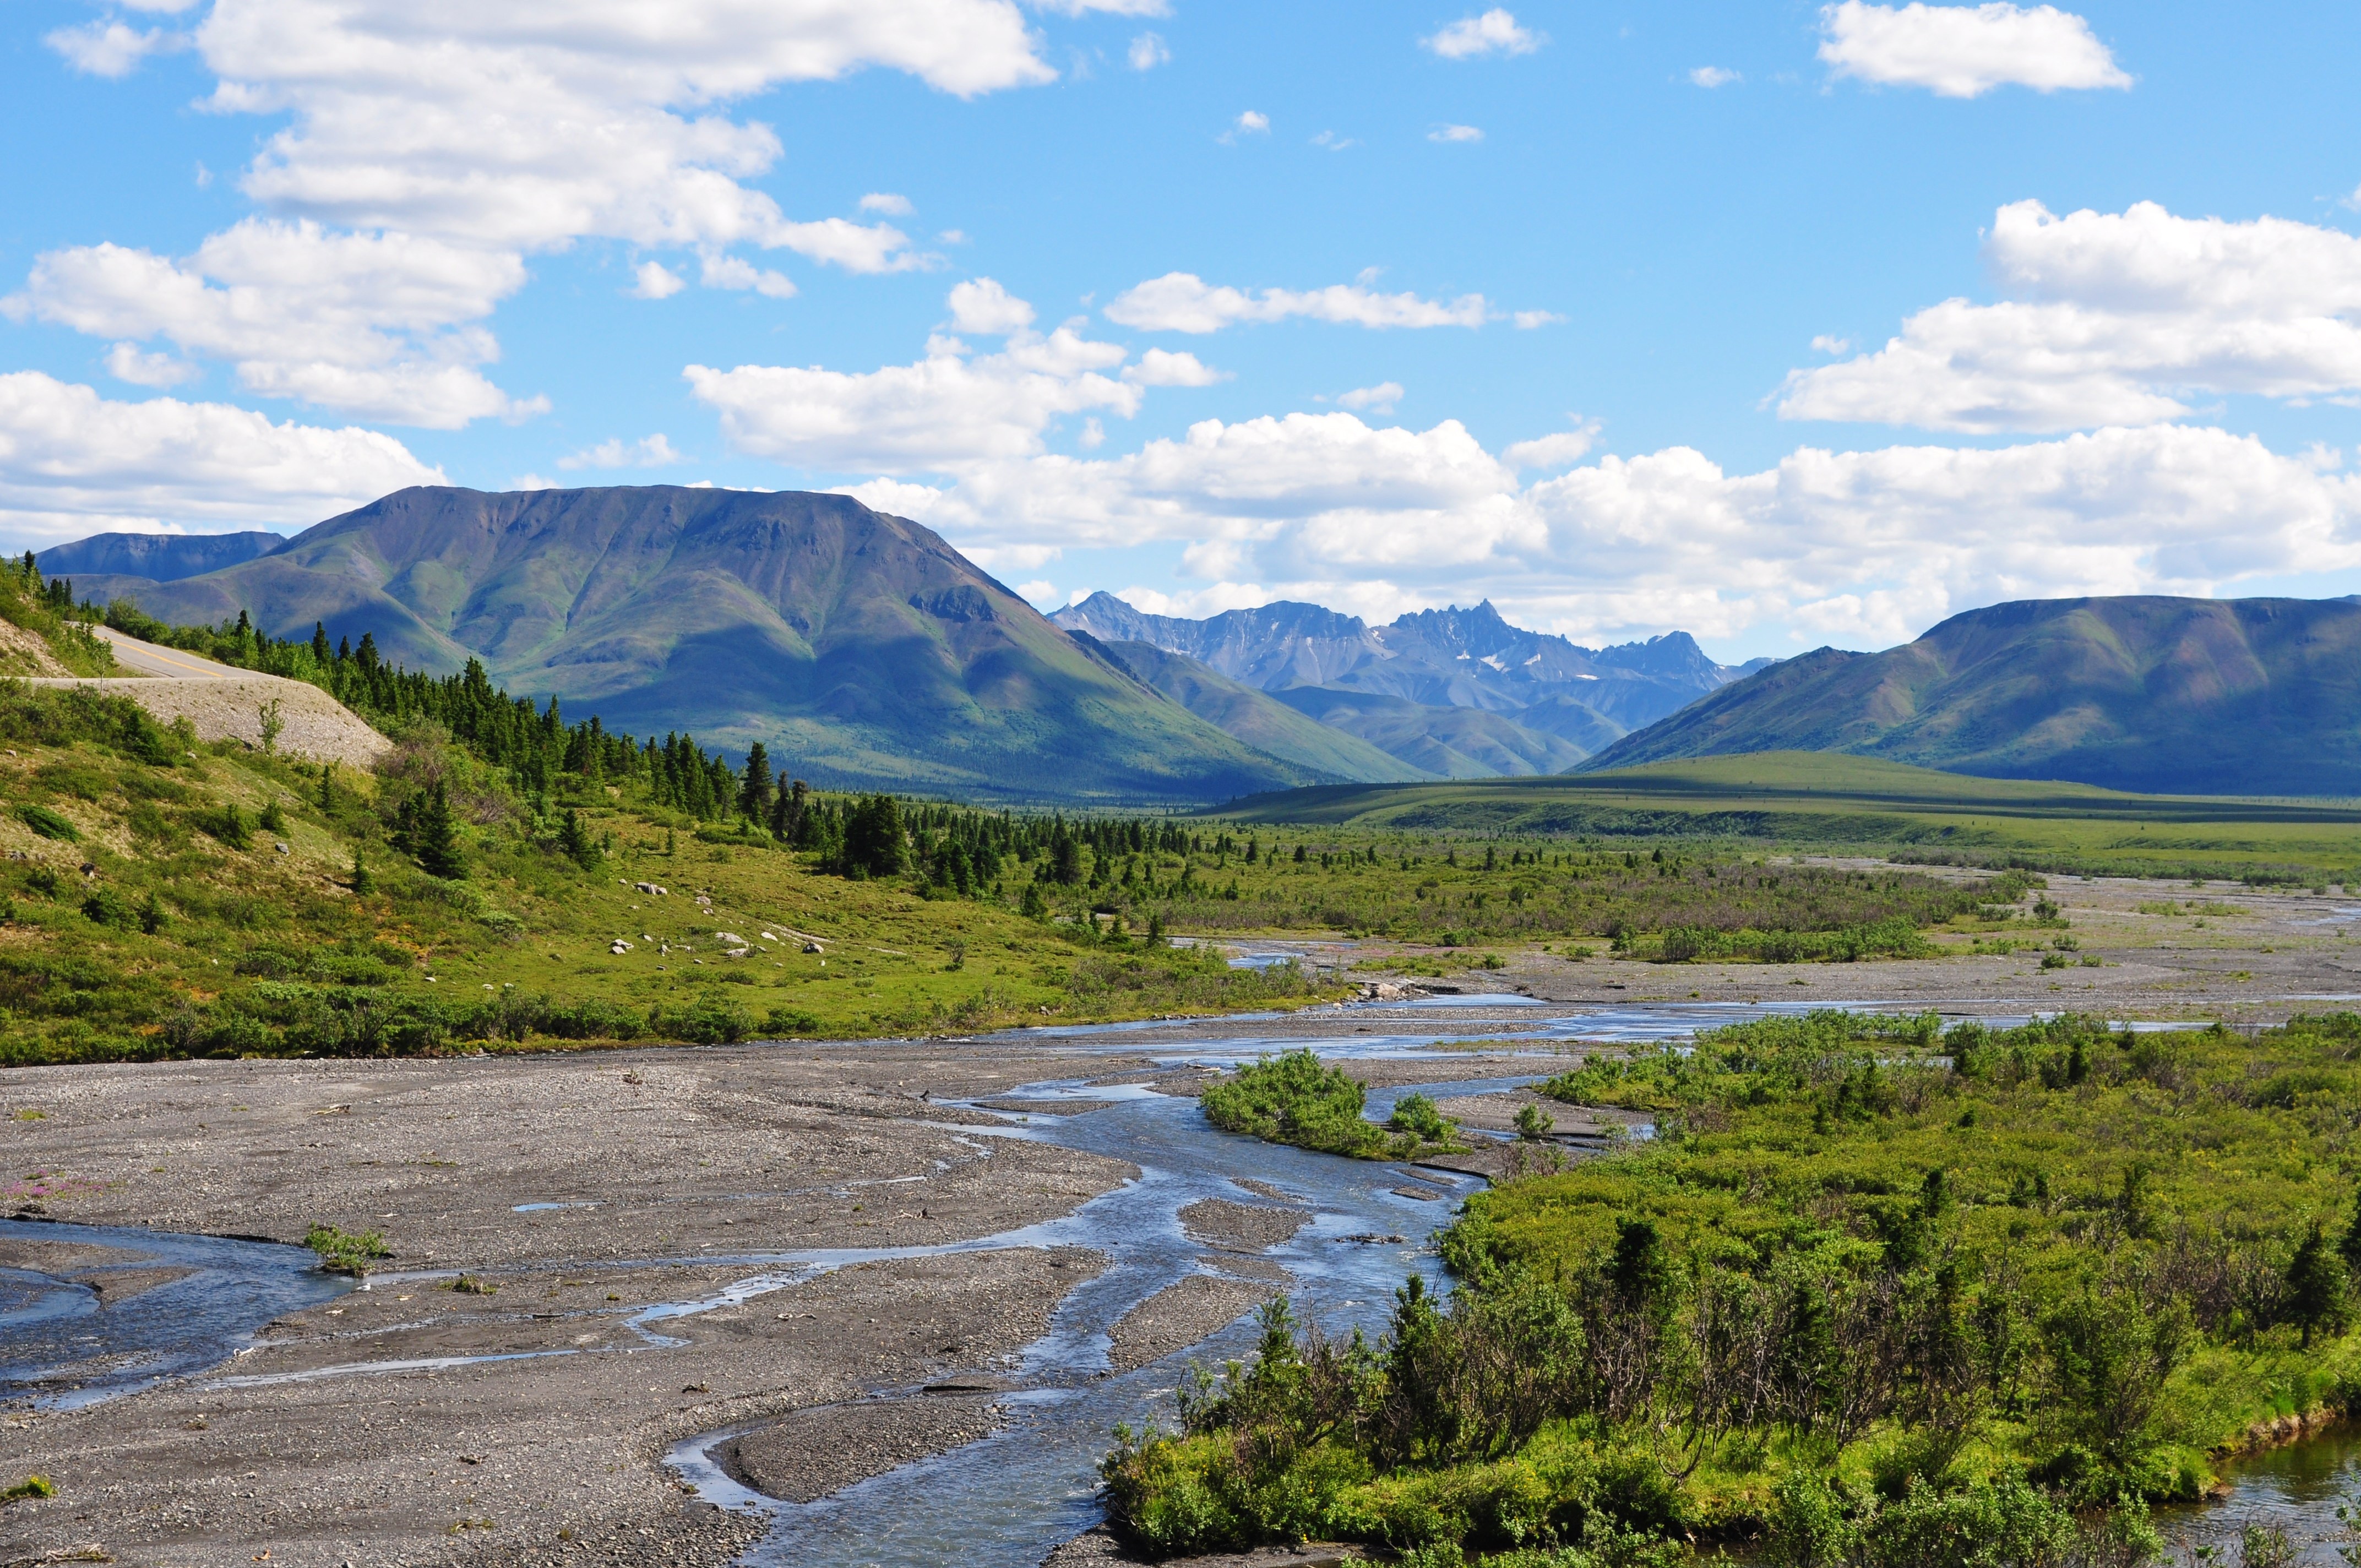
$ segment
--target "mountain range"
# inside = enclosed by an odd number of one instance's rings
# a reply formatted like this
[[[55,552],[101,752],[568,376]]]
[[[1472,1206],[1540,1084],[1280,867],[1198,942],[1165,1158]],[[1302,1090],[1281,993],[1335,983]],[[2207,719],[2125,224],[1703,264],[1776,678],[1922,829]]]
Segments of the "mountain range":
[[[653,486],[497,493],[435,486],[404,489],[297,534],[101,535],[39,553],[39,565],[101,602],[124,597],[167,621],[215,624],[245,613],[274,637],[305,637],[315,622],[412,668],[447,674],[478,658],[499,683],[644,735],[682,729],[736,752],[759,740],[816,784],[928,789],[981,799],[1205,801],[1302,784],[1554,773],[1732,677],[1681,633],[1597,652],[1508,625],[1490,605],[1422,613],[1378,628],[1315,606],[1283,603],[1196,621],[1147,615],[1104,593],[1048,620],[924,527],[835,495]]]
[[[1684,758],[1782,751],[1839,751],[1987,777],[2063,780],[2144,793],[2314,795],[2361,794],[2361,601],[2267,598],[2226,600],[2126,596],[2011,602],[1957,614],[1905,646],[1868,654],[1822,647],[1741,680],[1584,760],[1577,771],[1593,772]]]
[[[2361,795],[2361,600],[2097,598],[2008,603],[1955,615],[1909,644],[1873,653],[1822,648],[1783,662],[1720,666],[1683,632],[1598,650],[1509,624],[1490,603],[1408,614],[1380,626],[1315,605],[1284,601],[1196,620],[1149,614],[1103,592],[1046,618],[926,528],[840,495],[658,486],[496,493],[444,487],[407,488],[297,534],[103,535],[38,553],[38,564],[88,598],[130,598],[168,621],[217,623],[245,612],[273,636],[307,638],[315,622],[412,668],[448,674],[478,658],[500,684],[645,736],[680,730],[738,753],[760,740],[796,774],[829,788],[898,788],[1015,802],[1199,804],[1314,784],[1381,784],[1594,772],[1681,759],[1776,751],[1840,752],[1988,777],[2063,780],[2152,794]]]
[[[824,786],[923,789],[980,799],[1201,802],[1339,777],[1255,748],[1161,696],[1093,645],[1068,635],[927,529],[841,495],[644,487],[497,493],[423,486],[402,490],[307,530],[270,553],[175,579],[86,573],[74,579],[77,595],[134,598],[148,613],[179,623],[217,623],[245,611],[273,637],[308,638],[315,622],[412,668],[449,673],[478,657],[499,683],[642,735],[682,731],[736,751],[762,740],[785,768]]]
[[[1103,591],[1052,614],[1053,623],[1101,641],[1159,690],[1235,735],[1246,707],[1234,687],[1246,687],[1365,743],[1420,777],[1462,778],[1563,772],[1621,738],[1771,661],[1733,668],[1713,663],[1686,631],[1598,650],[1510,625],[1491,604],[1416,612],[1378,627],[1321,606],[1287,600],[1197,620],[1148,614]],[[1387,774],[1365,770],[1346,777],[1381,783]]]

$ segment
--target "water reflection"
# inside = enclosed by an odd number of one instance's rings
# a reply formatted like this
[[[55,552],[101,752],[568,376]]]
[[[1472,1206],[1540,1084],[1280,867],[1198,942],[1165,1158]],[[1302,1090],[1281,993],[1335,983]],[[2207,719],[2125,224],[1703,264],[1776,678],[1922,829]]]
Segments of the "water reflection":
[[[2233,1463],[2223,1470],[2230,1495],[2219,1504],[2201,1508],[2174,1510],[2158,1520],[2185,1556],[2210,1545],[2226,1565],[2238,1563],[2240,1536],[2250,1524],[2285,1530],[2298,1548],[2293,1563],[2307,1568],[2331,1568],[2361,1559],[2361,1549],[2348,1558],[2339,1547],[2361,1548],[2361,1534],[2349,1533],[2337,1510],[2361,1505],[2361,1434],[2347,1427]]]

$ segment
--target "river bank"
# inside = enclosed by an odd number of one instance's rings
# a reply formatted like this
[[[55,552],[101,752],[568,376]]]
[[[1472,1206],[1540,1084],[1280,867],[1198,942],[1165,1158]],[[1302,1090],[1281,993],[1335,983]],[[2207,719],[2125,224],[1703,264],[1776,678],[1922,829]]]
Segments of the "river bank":
[[[1812,985],[1777,993],[1756,968],[1730,997],[1686,996],[1705,970],[1527,956],[1421,1003],[939,1041],[687,1048],[390,1061],[239,1061],[32,1069],[0,1078],[17,1223],[0,1224],[0,1267],[54,1281],[80,1272],[98,1286],[75,1310],[93,1318],[140,1299],[168,1304],[173,1285],[121,1237],[73,1242],[125,1255],[65,1255],[50,1221],[298,1242],[312,1224],[383,1233],[390,1254],[367,1288],[260,1308],[233,1363],[75,1409],[73,1399],[147,1376],[137,1364],[54,1365],[49,1382],[7,1387],[0,1428],[0,1480],[45,1474],[59,1493],[0,1513],[0,1562],[96,1545],[124,1563],[456,1563],[831,1562],[888,1517],[952,1530],[966,1561],[1024,1563],[1093,1523],[1087,1464],[1114,1420],[1135,1420],[1170,1378],[1171,1354],[1238,1354],[1252,1305],[1285,1288],[1342,1327],[1379,1321],[1403,1273],[1436,1269],[1420,1241],[1473,1186],[1446,1173],[1333,1159],[1212,1134],[1185,1096],[1224,1063],[1307,1042],[1385,1092],[1422,1084],[1462,1095],[1555,1071],[1592,1044],[1664,1037],[1770,1004],[1886,1001],[2003,1015],[2062,1004],[2037,986],[1907,990],[1931,973],[1999,959],[1810,967]],[[2301,963],[2257,1010],[2333,1006],[2295,993],[2345,983],[2341,938],[2297,928],[2322,903],[2271,894],[2246,929],[2251,967],[2281,944]],[[960,1511],[1021,1483],[1038,1506],[985,1540]],[[787,1438],[745,1439],[790,1411],[831,1464],[786,1475]],[[2123,945],[2095,947],[2121,970],[2158,939],[2127,907]],[[894,1538],[895,1561],[940,1562],[941,1542],[917,1527]],[[2210,946],[2174,959],[2213,972],[2240,955]],[[891,1467],[981,1431],[996,1433],[916,1468]],[[953,1404],[884,1410],[935,1384]],[[2140,985],[2084,1004],[2126,1013]],[[1627,998],[1592,977],[1629,974]]]

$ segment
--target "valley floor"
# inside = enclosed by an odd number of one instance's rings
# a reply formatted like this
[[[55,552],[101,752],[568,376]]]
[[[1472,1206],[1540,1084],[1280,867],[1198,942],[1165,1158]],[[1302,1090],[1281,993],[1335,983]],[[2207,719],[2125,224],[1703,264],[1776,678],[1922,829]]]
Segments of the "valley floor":
[[[1206,1077],[1172,1063],[1193,1046],[1431,1031],[1439,1044],[1574,1051],[1602,1032],[1578,1020],[1630,1003],[1924,1003],[1967,1014],[2087,1009],[2120,1017],[2261,1023],[2344,1006],[2361,988],[2361,950],[2346,940],[2338,901],[2307,894],[2055,877],[2049,888],[2081,945],[2069,969],[2042,970],[2034,953],[1851,965],[1662,965],[1501,950],[1501,970],[1453,970],[1434,986],[1522,993],[1543,1005],[1306,1010],[1284,1020],[1197,1020],[1098,1037],[1087,1061],[1056,1031],[966,1040],[691,1047],[390,1060],[254,1060],[26,1068],[0,1077],[0,1125],[22,1218],[299,1241],[314,1223],[383,1233],[391,1252],[368,1287],[280,1317],[234,1365],[75,1410],[14,1397],[0,1408],[0,1485],[40,1473],[58,1493],[0,1510],[0,1561],[40,1561],[90,1543],[121,1562],[153,1563],[727,1563],[760,1525],[693,1497],[662,1462],[678,1439],[803,1411],[809,1446],[832,1448],[829,1484],[842,1485],[972,1431],[975,1401],[1107,1256],[1076,1247],[1014,1246],[865,1263],[751,1294],[745,1253],[926,1246],[993,1236],[1069,1212],[1135,1175],[1122,1160],[972,1132],[994,1114],[939,1105],[1058,1077],[1186,1090]],[[1502,1054],[1346,1063],[1374,1084],[1532,1076],[1565,1064]],[[878,1427],[873,1408],[838,1419],[821,1410],[875,1389],[948,1382],[964,1389],[960,1419]],[[111,1261],[37,1223],[0,1223],[0,1266],[69,1277]],[[1323,960],[1417,962],[1435,956],[1365,942]],[[1239,1277],[1268,1274],[1250,1236],[1230,1243]],[[653,1306],[719,1301],[693,1315],[631,1323]],[[1176,1332],[1146,1325],[1159,1354]]]

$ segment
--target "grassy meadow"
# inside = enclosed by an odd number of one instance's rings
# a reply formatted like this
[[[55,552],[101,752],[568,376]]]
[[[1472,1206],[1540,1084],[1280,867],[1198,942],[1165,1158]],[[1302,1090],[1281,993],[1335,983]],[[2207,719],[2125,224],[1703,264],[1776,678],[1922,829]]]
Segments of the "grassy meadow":
[[[1299,790],[1233,804],[1221,815],[1240,824],[1290,823],[1336,829],[1539,839],[1661,839],[1874,853],[1896,860],[2086,874],[2226,878],[2295,884],[2361,881],[2361,802],[2136,795],[2071,784],[1978,778],[1835,753],[1771,752],[1697,759],[1593,774]]]

